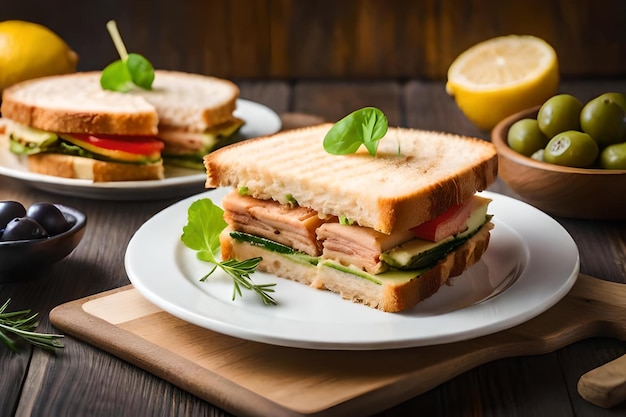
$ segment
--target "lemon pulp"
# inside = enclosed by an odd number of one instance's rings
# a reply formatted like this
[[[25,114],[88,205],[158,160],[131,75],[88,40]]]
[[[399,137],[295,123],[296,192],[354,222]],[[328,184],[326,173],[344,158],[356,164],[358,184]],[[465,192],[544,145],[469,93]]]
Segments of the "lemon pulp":
[[[463,113],[479,128],[486,131],[490,130],[500,121],[506,117],[522,110],[541,104],[557,92],[559,83],[559,72],[556,52],[548,43],[537,37],[525,35],[508,35],[487,40],[471,47],[456,58],[449,68],[446,90],[452,96]]]

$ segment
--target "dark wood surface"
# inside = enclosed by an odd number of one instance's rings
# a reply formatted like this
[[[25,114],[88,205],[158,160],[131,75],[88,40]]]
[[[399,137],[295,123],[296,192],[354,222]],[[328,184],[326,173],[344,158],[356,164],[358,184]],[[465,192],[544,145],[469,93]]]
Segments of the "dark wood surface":
[[[541,37],[553,45],[559,55],[561,72],[567,76],[617,75],[626,73],[626,31],[624,27],[626,4],[623,0],[472,0],[323,0],[311,1],[289,0],[114,0],[82,2],[78,4],[73,0],[6,0],[0,8],[0,21],[8,19],[25,19],[46,25],[59,34],[80,55],[79,70],[98,70],[119,57],[105,28],[106,20],[115,19],[129,51],[146,55],[156,67],[202,73],[231,78],[332,79],[421,78],[443,80],[451,62],[458,54],[476,43],[497,36],[511,34],[527,34]]]
[[[0,416],[14,416],[225,416],[229,414],[160,379],[109,354],[71,337],[66,337],[64,350],[55,355],[26,346],[17,355],[0,345]],[[582,374],[626,353],[624,342],[607,338],[594,338],[579,342],[549,354],[498,360],[464,373],[428,392],[377,415],[381,417],[416,415],[441,416],[617,416],[626,414],[626,404],[607,410],[595,406],[582,399],[576,391],[576,383]],[[15,199],[27,205],[39,201],[53,201],[73,206],[87,213],[88,223],[84,239],[73,253],[42,276],[23,282],[0,285],[2,299],[11,297],[13,309],[29,308],[41,314],[40,331],[55,331],[48,321],[48,312],[59,304],[129,284],[123,263],[126,245],[136,229],[151,216],[178,200],[173,198],[153,201],[104,201],[62,196],[35,190],[14,179],[0,176],[0,199]],[[414,80],[396,82],[388,81],[375,82],[326,82],[240,81],[242,97],[266,104],[280,114],[290,123],[298,120],[298,113],[314,114],[332,122],[356,108],[368,105],[377,106],[387,113],[391,124],[450,132],[488,138],[488,133],[477,130],[463,117],[450,97],[445,94],[443,83]],[[579,246],[582,273],[614,282],[626,282],[626,222],[607,222],[557,219],[568,231]],[[626,91],[626,80],[605,80],[563,81],[560,90],[572,93],[585,100],[608,90]],[[509,195],[515,195],[499,180],[490,190]]]

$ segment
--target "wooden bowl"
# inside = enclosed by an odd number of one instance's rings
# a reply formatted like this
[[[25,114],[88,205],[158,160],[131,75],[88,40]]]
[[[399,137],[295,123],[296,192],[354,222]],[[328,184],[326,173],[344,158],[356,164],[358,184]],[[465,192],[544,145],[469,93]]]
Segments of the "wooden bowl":
[[[536,118],[539,106],[510,116],[502,121],[492,130],[491,139],[498,152],[499,174],[503,181],[526,202],[554,216],[570,218],[606,220],[626,220],[626,170],[608,170],[592,168],[575,168],[561,166],[535,160],[518,153],[510,148],[507,143],[507,133],[512,124],[523,118]]]

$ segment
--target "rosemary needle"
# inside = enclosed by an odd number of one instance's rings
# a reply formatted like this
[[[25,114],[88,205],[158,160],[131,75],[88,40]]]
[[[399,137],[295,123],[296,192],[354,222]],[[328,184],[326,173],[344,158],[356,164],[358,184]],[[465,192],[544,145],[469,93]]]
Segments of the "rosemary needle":
[[[52,351],[65,346],[58,340],[64,335],[39,333],[34,331],[39,323],[37,313],[31,313],[30,309],[11,312],[6,312],[11,300],[9,298],[0,308],[0,340],[14,352],[18,352],[18,346],[15,337],[22,339],[37,347]]]

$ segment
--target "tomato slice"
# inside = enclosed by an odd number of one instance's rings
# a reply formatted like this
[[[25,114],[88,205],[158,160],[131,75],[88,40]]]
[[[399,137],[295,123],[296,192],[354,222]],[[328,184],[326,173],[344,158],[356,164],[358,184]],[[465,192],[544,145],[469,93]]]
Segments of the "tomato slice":
[[[411,230],[418,238],[430,241],[437,242],[442,240],[447,237],[460,232],[464,229],[472,209],[471,198],[462,204],[452,206],[446,211],[434,219],[425,222],[411,229]]]
[[[70,134],[74,137],[93,146],[104,149],[113,150],[117,150],[129,153],[144,155],[152,155],[161,152],[164,146],[163,142],[154,137],[148,136],[133,136],[111,135],[77,134]]]

